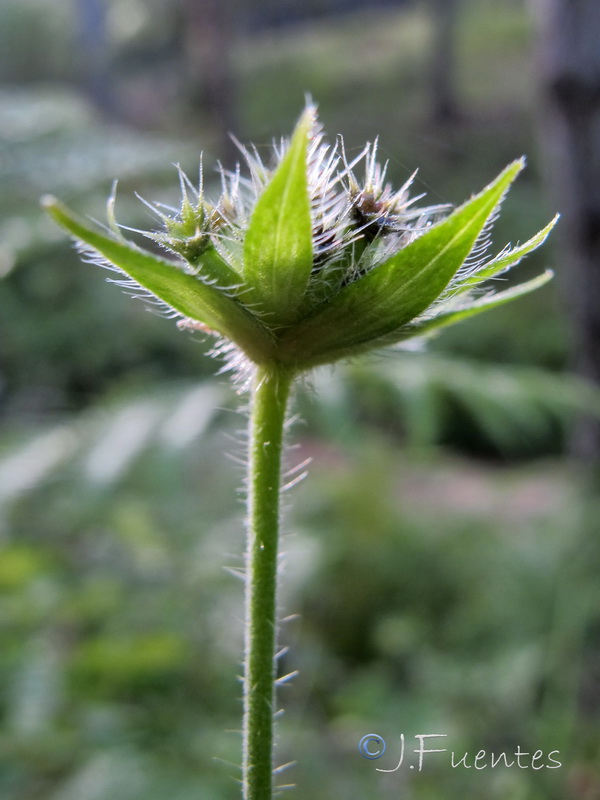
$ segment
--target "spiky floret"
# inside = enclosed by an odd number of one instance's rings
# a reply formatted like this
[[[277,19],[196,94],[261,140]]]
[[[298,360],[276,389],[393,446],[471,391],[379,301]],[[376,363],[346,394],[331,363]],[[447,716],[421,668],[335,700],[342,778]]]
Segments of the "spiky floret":
[[[140,231],[143,235],[157,243],[176,256],[181,256],[190,266],[198,266],[206,252],[213,248],[212,233],[225,222],[218,209],[205,200],[203,194],[203,172],[200,164],[198,187],[195,187],[179,165],[175,165],[178,171],[181,197],[179,208],[175,209],[160,203],[151,203],[138,195],[139,198],[162,223],[163,229],[156,231]]]
[[[387,180],[387,164],[379,163],[377,139],[349,160],[341,136],[332,145],[326,142],[313,105],[308,104],[291,138],[274,143],[270,160],[263,157],[256,148],[239,145],[244,164],[229,172],[220,166],[221,194],[210,201],[205,196],[202,163],[197,186],[177,166],[181,196],[178,209],[143,200],[163,226],[144,234],[167,250],[172,260],[160,259],[127,241],[114,218],[114,192],[109,201],[109,235],[91,229],[54,201],[48,201],[48,208],[97,261],[111,264],[185,320],[185,326],[212,332],[229,341],[255,364],[277,363],[297,372],[366,350],[421,336],[537,287],[548,279],[548,274],[507,292],[480,294],[480,284],[507,271],[544,241],[554,221],[523,245],[502,250],[495,258],[488,258],[490,228],[509,187],[523,167],[523,159],[515,162],[484,190],[451,213],[447,206],[418,206],[421,195],[410,195],[415,173],[397,190]],[[237,366],[242,362],[229,347],[218,346]]]

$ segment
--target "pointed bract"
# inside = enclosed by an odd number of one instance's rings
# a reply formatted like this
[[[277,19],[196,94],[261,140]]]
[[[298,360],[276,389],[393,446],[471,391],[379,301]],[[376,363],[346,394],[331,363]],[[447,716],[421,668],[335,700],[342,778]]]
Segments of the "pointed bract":
[[[376,348],[382,338],[388,337],[420,314],[440,296],[464,263],[489,219],[494,213],[512,182],[523,167],[522,161],[515,161],[498,178],[479,194],[381,264],[346,286],[331,300],[284,335],[282,343],[289,360],[317,359],[319,363],[336,360],[369,343]]]
[[[230,339],[240,346],[251,359],[260,360],[272,346],[271,336],[251,313],[225,292],[184,271],[176,265],[138,248],[129,242],[114,239],[92,228],[73,214],[54,198],[46,197],[43,201],[44,206],[57,222],[67,229],[77,241],[85,244],[90,250],[106,260],[106,265],[112,265],[182,316],[204,324],[211,330]]]
[[[257,303],[257,311],[264,314],[267,322],[277,325],[286,325],[295,320],[311,273],[313,262],[312,231],[307,176],[307,154],[310,134],[315,122],[314,110],[309,107],[299,121],[287,151],[271,180],[258,199],[250,220],[244,242],[244,277],[250,289],[250,297]]]
[[[540,288],[545,285],[553,278],[553,273],[550,269],[537,277],[518,285],[497,293],[488,295],[473,301],[464,307],[439,313],[429,319],[425,319],[405,327],[399,334],[395,342],[400,342],[410,338],[426,336],[448,326],[476,315],[482,312],[504,304]]]

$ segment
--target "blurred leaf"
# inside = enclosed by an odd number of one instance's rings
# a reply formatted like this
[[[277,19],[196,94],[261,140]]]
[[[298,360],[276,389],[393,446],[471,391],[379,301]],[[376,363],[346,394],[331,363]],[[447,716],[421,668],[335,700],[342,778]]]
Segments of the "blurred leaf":
[[[20,588],[35,576],[41,572],[45,565],[42,554],[35,549],[23,546],[15,545],[0,549],[0,591],[10,591]]]
[[[8,727],[13,735],[20,738],[39,736],[52,730],[63,697],[64,681],[64,666],[60,651],[55,642],[48,638],[34,640],[28,643],[22,654],[22,662],[19,669],[15,671],[9,694]]]
[[[129,399],[121,403],[87,412],[72,421],[31,437],[0,454],[0,502],[8,503],[29,492],[37,490],[62,470],[76,464],[79,478],[90,485],[107,486],[116,481],[135,464],[147,449],[153,445],[167,452],[189,447],[205,434],[229,395],[227,389],[210,384],[202,384],[182,391],[174,396],[171,391],[151,399]]]
[[[346,372],[320,373],[316,380],[325,384],[323,391],[319,388],[320,401],[312,405],[318,416],[324,414],[328,430],[333,433],[343,415],[367,411],[370,401],[374,407],[374,416],[400,420],[405,427],[409,440],[417,444],[434,444],[439,442],[450,403],[458,404],[467,414],[467,424],[471,424],[503,454],[526,451],[533,453],[553,437],[556,426],[564,429],[577,413],[600,415],[600,391],[593,385],[574,375],[556,374],[533,368],[507,366],[497,367],[478,362],[447,356],[420,353],[415,355],[395,353],[393,360],[385,360],[374,366],[354,365]]]
[[[133,691],[139,686],[158,684],[183,670],[189,653],[189,645],[181,636],[168,632],[132,634],[118,636],[107,634],[89,638],[78,647],[71,661],[70,667],[73,679],[79,686],[82,682],[93,687],[92,691],[106,692],[107,688],[112,692]]]

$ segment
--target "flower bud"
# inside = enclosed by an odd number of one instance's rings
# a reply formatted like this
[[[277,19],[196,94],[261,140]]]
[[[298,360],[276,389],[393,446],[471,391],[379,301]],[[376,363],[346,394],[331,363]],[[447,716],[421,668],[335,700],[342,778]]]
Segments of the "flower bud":
[[[386,180],[386,169],[376,161],[377,145],[367,145],[359,156],[349,163],[340,139],[335,147],[325,144],[313,105],[306,107],[289,142],[274,148],[275,166],[267,168],[255,150],[242,149],[249,173],[222,171],[223,194],[212,204],[203,198],[202,176],[197,190],[180,170],[181,206],[175,217],[165,214],[158,205],[148,204],[162,221],[163,230],[145,234],[165,247],[175,259],[164,259],[142,250],[113,230],[109,235],[88,225],[51,198],[44,202],[54,219],[71,233],[91,260],[117,270],[195,328],[209,330],[232,344],[221,348],[239,367],[242,355],[256,364],[276,363],[294,373],[372,349],[401,343],[412,337],[428,335],[441,328],[538,288],[552,276],[549,272],[513,288],[498,292],[480,292],[480,284],[505,272],[544,242],[557,218],[523,245],[505,248],[496,257],[484,258],[490,227],[507,192],[524,165],[523,159],[513,162],[492,183],[453,212],[442,206],[419,207],[409,193],[414,175],[396,192]],[[361,163],[364,167],[364,180],[356,176]]]

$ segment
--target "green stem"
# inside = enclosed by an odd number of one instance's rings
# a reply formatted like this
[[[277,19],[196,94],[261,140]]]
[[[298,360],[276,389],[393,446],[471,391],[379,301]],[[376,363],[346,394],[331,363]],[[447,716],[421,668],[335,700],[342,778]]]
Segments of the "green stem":
[[[243,747],[243,800],[271,800],[273,792],[273,716],[275,709],[275,682],[276,602],[281,464],[281,453],[286,410],[293,375],[274,367],[258,367],[254,380],[251,409],[249,455],[248,543],[246,561],[246,603]]]

